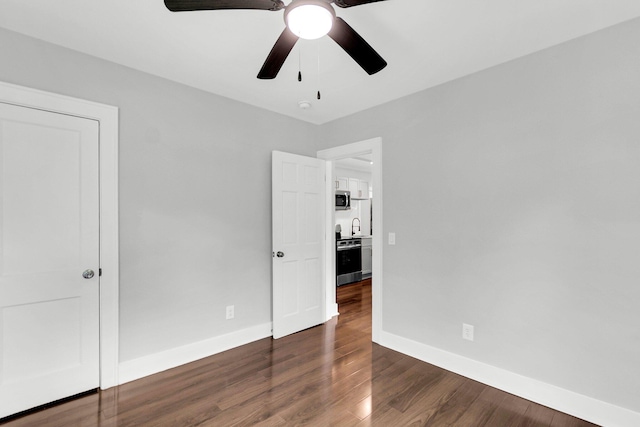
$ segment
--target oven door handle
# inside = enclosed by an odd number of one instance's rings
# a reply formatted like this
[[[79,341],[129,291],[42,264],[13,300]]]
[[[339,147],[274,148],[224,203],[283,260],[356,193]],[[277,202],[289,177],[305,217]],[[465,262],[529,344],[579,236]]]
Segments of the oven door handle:
[[[355,249],[361,249],[361,245],[353,245],[349,246],[339,247],[338,246],[337,251],[343,251]]]

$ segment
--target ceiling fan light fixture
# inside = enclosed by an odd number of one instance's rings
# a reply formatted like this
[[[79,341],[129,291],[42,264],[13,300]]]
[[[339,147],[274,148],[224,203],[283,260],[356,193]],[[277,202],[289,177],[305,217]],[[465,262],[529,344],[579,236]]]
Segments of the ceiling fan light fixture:
[[[322,0],[294,0],[285,10],[284,18],[287,26],[292,33],[301,38],[310,40],[317,39],[327,34],[331,29],[336,15],[330,4]]]

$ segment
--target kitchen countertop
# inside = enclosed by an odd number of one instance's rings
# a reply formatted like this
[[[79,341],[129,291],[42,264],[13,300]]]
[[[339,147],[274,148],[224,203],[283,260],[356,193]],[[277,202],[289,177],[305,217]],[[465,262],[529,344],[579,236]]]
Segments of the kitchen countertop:
[[[355,235],[351,236],[344,236],[339,239],[340,240],[360,239],[362,239],[372,238],[372,235]]]

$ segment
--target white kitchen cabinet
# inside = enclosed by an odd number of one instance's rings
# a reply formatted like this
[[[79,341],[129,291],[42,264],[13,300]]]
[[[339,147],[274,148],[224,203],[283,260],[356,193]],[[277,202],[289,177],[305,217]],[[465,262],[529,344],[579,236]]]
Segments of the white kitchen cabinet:
[[[359,196],[358,198],[363,199],[369,199],[369,184],[367,181],[359,180],[358,192]]]
[[[367,181],[361,180],[354,178],[349,178],[348,182],[349,190],[351,193],[351,199],[362,200],[369,199],[369,185]]]
[[[336,180],[336,189],[339,190],[350,190],[349,183],[349,178],[345,177],[337,177]]]
[[[353,198],[357,198],[358,190],[359,180],[354,178],[349,178],[348,181],[348,188],[351,193],[352,200]]]
[[[362,274],[363,278],[367,278],[371,276],[372,272],[372,238],[362,238],[361,254],[362,262]]]

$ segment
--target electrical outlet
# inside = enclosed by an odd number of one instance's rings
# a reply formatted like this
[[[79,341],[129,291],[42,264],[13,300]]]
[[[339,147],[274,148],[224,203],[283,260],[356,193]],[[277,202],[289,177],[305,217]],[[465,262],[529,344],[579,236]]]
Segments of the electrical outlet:
[[[227,320],[235,318],[234,317],[234,305],[230,305],[226,307],[226,318]]]
[[[462,338],[466,340],[473,341],[474,341],[474,326],[472,325],[467,324],[463,323],[462,328]]]
[[[391,231],[388,235],[388,244],[391,245],[395,245],[396,243],[396,233],[392,232]]]

